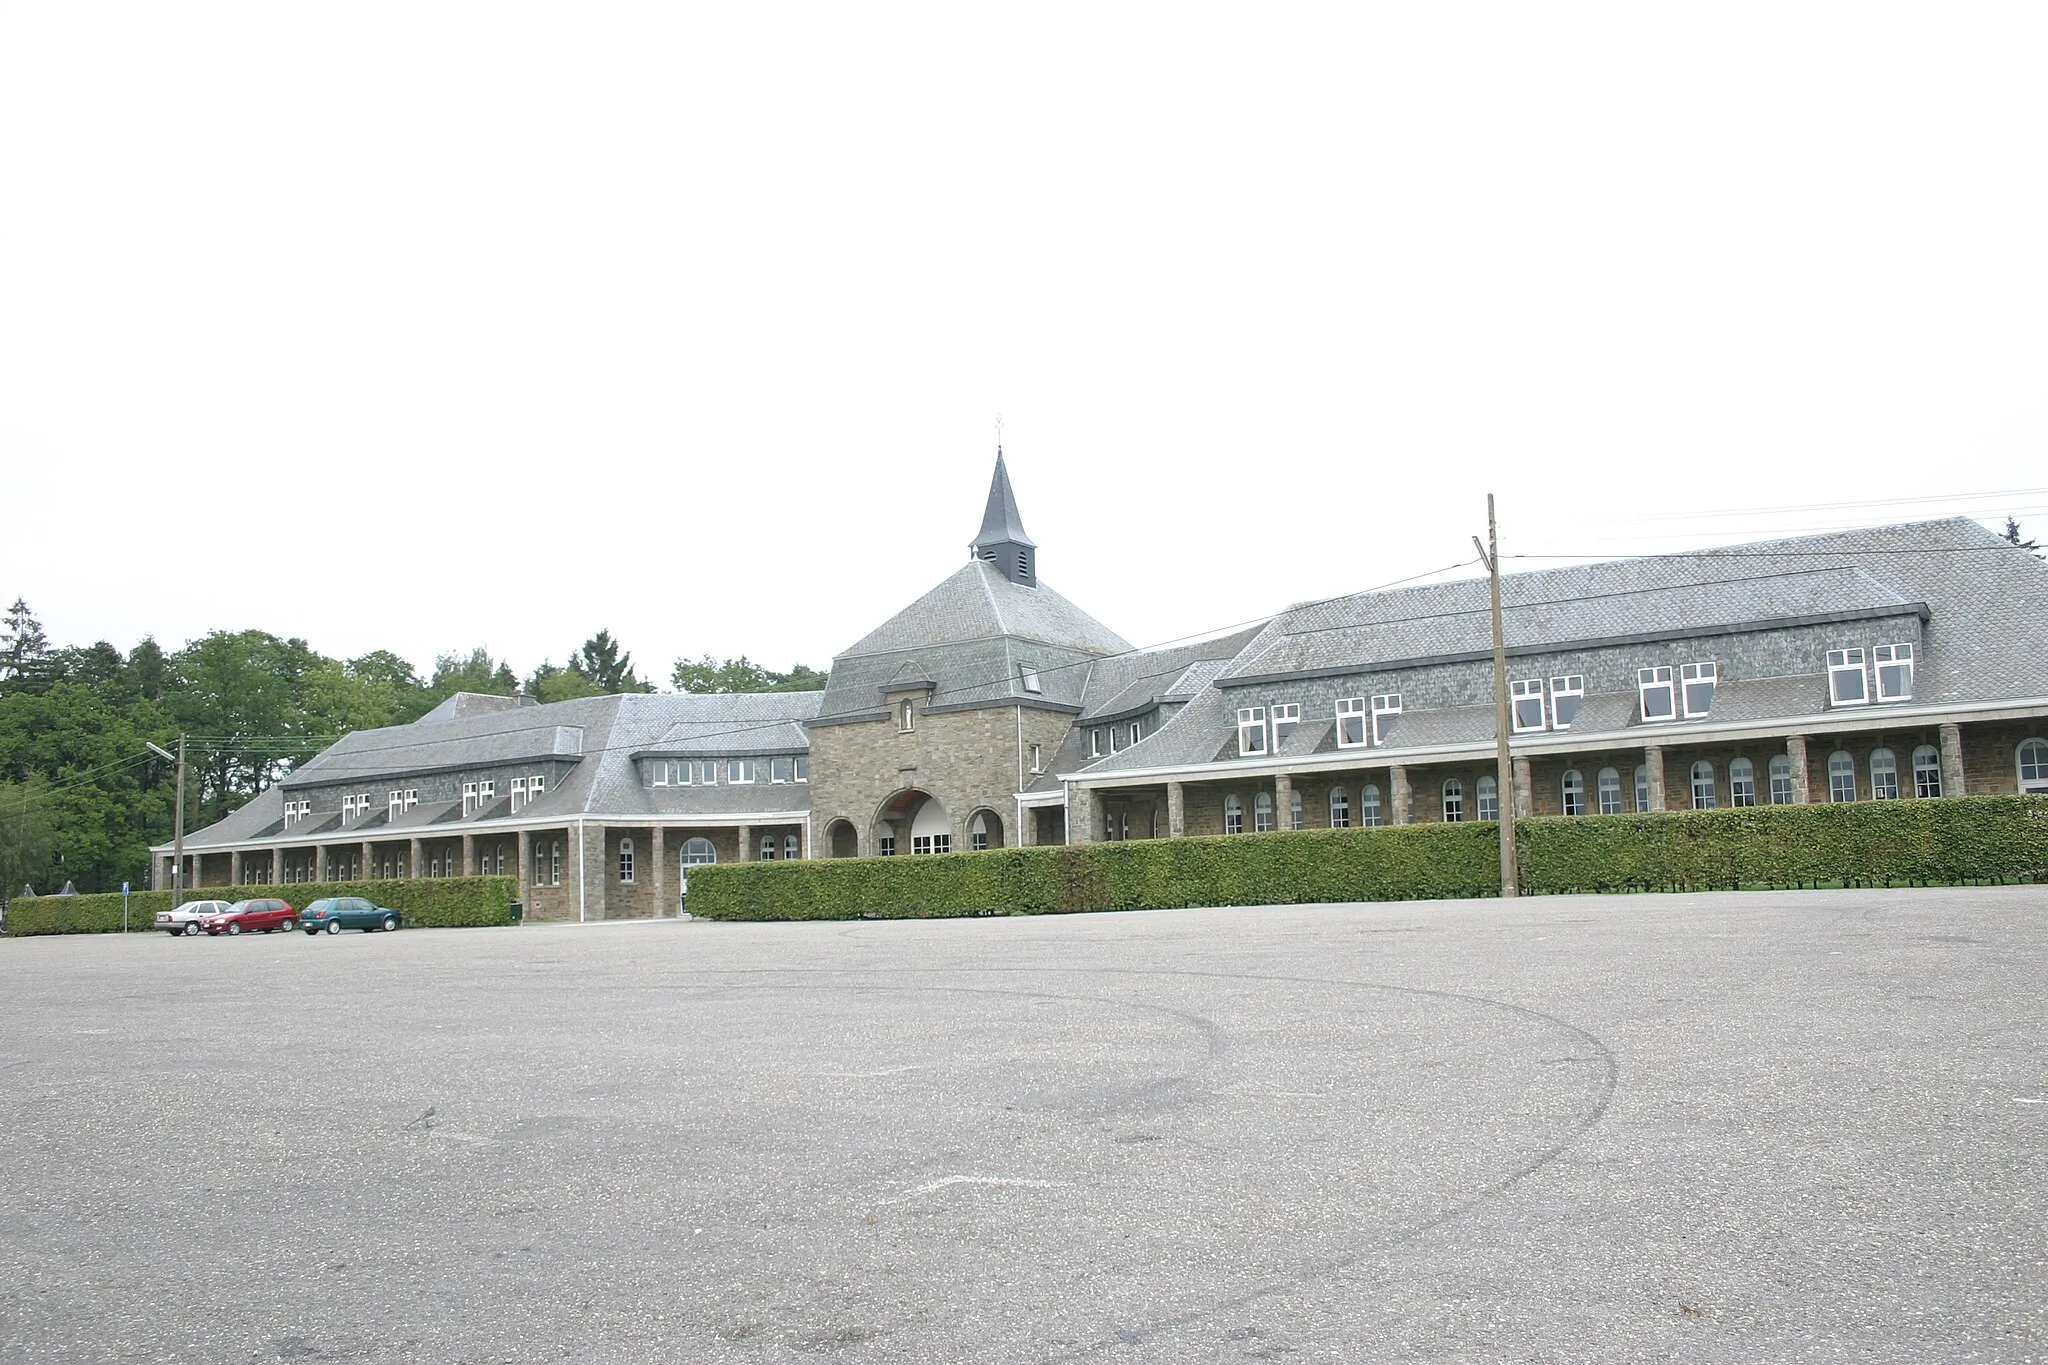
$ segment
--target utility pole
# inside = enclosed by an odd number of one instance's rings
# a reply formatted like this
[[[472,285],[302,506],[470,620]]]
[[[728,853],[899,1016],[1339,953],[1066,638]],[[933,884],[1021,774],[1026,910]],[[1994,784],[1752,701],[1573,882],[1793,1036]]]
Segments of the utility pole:
[[[183,815],[186,766],[186,738],[181,732],[175,756],[154,744],[145,742],[148,749],[160,757],[175,762],[173,908],[181,904],[184,885],[183,845],[184,823]]]
[[[1502,898],[1518,895],[1518,878],[1513,767],[1510,751],[1511,711],[1508,689],[1494,496],[1489,492],[1487,499],[1489,532],[1487,544],[1478,550],[1489,571],[1490,581],[1493,664],[1496,705],[1498,819]]]

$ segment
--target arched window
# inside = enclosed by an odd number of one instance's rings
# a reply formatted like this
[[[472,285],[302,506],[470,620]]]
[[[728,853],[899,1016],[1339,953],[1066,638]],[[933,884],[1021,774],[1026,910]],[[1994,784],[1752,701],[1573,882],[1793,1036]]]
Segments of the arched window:
[[[1562,779],[1562,797],[1563,813],[1567,816],[1578,816],[1585,814],[1585,797],[1583,775],[1577,770],[1567,770]]]
[[[619,881],[623,884],[632,884],[635,879],[634,845],[631,838],[623,838],[619,841],[618,855]]]
[[[1857,782],[1853,757],[1845,751],[1837,751],[1830,756],[1828,767],[1830,798],[1831,802],[1854,802],[1857,798]]]
[[[1293,790],[1291,794],[1290,829],[1299,831],[1305,827],[1303,799],[1299,790]]]
[[[1795,795],[1789,757],[1785,755],[1777,755],[1770,759],[1767,768],[1770,786],[1770,800],[1773,805],[1793,804]]]
[[[2016,753],[2017,759],[2019,789],[2022,794],[2048,794],[2048,741],[2038,738],[2029,738],[2019,745]]]
[[[1644,765],[1638,765],[1634,770],[1635,805],[1637,813],[1648,813],[1651,805],[1651,794],[1648,768]]]
[[[799,836],[793,832],[784,835],[783,856],[786,860],[798,860],[800,849],[800,843]]]
[[[1915,749],[1912,755],[1915,795],[1920,798],[1932,798],[1942,796],[1941,768],[1938,750],[1932,746],[1923,746]]]
[[[1483,821],[1499,820],[1498,782],[1493,776],[1482,776],[1476,784],[1476,818]]]
[[[1445,822],[1458,822],[1464,820],[1464,803],[1462,783],[1459,779],[1452,778],[1445,781],[1442,787],[1442,817]]]
[[[1711,810],[1717,807],[1714,767],[1709,761],[1700,760],[1691,766],[1691,791],[1693,808],[1699,810]]]
[[[1348,794],[1343,787],[1333,787],[1329,795],[1329,824],[1331,828],[1347,828],[1350,824],[1350,804]]]
[[[1729,772],[1731,804],[1736,807],[1752,807],[1758,804],[1753,762],[1745,757],[1738,757],[1731,762]]]
[[[1894,753],[1888,748],[1881,747],[1873,751],[1870,757],[1871,794],[1873,800],[1897,799],[1900,795],[1898,770]]]
[[[1240,798],[1233,794],[1224,797],[1223,810],[1224,832],[1228,834],[1241,834],[1244,830],[1244,819],[1243,806]]]
[[[1274,803],[1272,795],[1266,792],[1260,792],[1255,795],[1254,804],[1254,832],[1270,832],[1274,827]]]
[[[910,699],[906,698],[899,703],[899,730],[908,731],[913,728],[913,704]]]
[[[684,844],[681,853],[681,860],[684,865],[694,865],[711,864],[716,862],[716,853],[714,845],[707,839],[699,837],[691,839]]]
[[[763,835],[760,842],[760,861],[772,861],[776,859],[778,846],[778,840],[773,834]]]
[[[1361,788],[1359,803],[1360,809],[1359,823],[1366,827],[1376,827],[1382,824],[1381,794],[1376,784],[1368,783]]]
[[[1596,787],[1599,813],[1603,815],[1620,814],[1622,810],[1621,780],[1618,770],[1613,768],[1603,768],[1596,775]]]

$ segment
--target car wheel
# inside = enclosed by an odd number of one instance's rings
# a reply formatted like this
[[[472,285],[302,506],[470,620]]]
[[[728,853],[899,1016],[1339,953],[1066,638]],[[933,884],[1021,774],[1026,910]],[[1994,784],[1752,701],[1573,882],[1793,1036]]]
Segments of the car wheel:
[[[390,932],[395,931],[398,927],[398,922],[396,918],[392,916],[386,916],[381,923],[381,927],[384,932]]]
[[[231,922],[227,927],[227,933],[231,936],[239,936],[242,931],[241,926],[238,922]]]
[[[187,921],[182,932],[188,936],[196,936],[200,931],[201,927],[197,920]]]
[[[316,936],[318,932],[317,927],[308,925],[304,930],[306,936]]]
[[[332,935],[338,934],[341,930],[342,926],[338,920],[329,920],[326,926],[326,932]]]

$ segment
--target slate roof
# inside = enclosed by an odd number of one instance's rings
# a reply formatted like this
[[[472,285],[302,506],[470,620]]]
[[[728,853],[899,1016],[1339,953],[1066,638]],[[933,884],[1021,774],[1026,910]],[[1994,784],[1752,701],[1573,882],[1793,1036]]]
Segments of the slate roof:
[[[975,550],[1010,543],[1036,548],[1035,542],[1031,540],[1024,530],[1000,449],[999,449],[982,526],[969,548]]]
[[[1091,665],[1084,692],[1081,722],[1149,707],[1160,701],[1190,696],[1234,659],[1261,630],[1255,626],[1212,639],[1151,650],[1133,651],[1097,660]]]

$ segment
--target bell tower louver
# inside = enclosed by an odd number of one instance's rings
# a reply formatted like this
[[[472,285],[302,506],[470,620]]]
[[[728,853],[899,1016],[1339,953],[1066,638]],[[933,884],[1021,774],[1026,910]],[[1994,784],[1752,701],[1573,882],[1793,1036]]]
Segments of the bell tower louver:
[[[1000,447],[981,529],[970,545],[970,558],[988,562],[1011,582],[1028,587],[1036,587],[1035,545],[1023,528]]]

